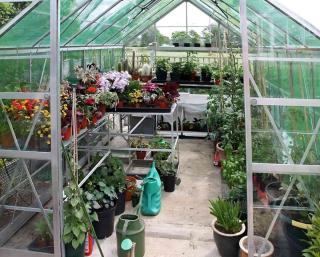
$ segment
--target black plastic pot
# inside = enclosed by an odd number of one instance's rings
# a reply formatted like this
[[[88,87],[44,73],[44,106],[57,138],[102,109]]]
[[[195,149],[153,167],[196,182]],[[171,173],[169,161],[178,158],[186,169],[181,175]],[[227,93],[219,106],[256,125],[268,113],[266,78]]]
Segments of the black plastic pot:
[[[282,221],[284,233],[287,240],[289,252],[290,252],[290,257],[302,257],[302,251],[308,247],[308,242],[309,240],[306,234],[307,230],[306,230],[293,226],[291,219],[284,215],[285,214],[280,214],[280,217]]]
[[[192,45],[189,43],[184,43],[184,47],[190,47]]]
[[[115,211],[116,207],[106,209],[98,210],[97,213],[99,221],[94,221],[93,224],[94,229],[98,239],[103,239],[107,237],[111,236],[114,230],[114,223]]]
[[[170,75],[171,81],[179,81],[181,76],[180,75],[179,73],[175,73],[171,72]]]
[[[167,79],[167,71],[159,70],[156,71],[156,76],[158,81],[166,81]]]
[[[200,43],[194,43],[194,47],[200,47]]]
[[[215,242],[219,253],[222,257],[238,257],[239,255],[239,242],[242,237],[244,234],[246,229],[244,224],[242,224],[242,228],[240,232],[233,234],[227,234],[220,231],[215,227],[216,220],[214,220],[211,226],[212,226],[214,237]]]
[[[74,249],[71,243],[67,244],[65,244],[65,253],[66,257],[84,257],[85,255],[85,241],[76,249]]]
[[[211,80],[211,75],[206,74],[202,74],[201,78],[202,76],[202,81],[206,82],[210,82]]]
[[[117,193],[118,198],[117,201],[115,212],[115,214],[116,216],[122,214],[125,210],[125,191],[124,191],[120,193]]]
[[[176,47],[179,47],[179,43],[174,43],[172,44]]]
[[[167,192],[174,192],[175,188],[176,176],[163,176],[164,191]]]
[[[211,43],[205,43],[205,47],[211,47],[212,46]]]
[[[140,194],[132,194],[132,207],[136,207],[139,203],[140,198]]]

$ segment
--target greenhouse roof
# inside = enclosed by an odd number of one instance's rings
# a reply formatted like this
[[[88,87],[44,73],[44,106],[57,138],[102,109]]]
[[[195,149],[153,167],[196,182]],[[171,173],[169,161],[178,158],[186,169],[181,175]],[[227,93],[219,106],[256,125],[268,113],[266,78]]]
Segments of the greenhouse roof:
[[[126,44],[183,2],[185,0],[61,0],[61,26],[60,31],[62,47],[87,47]],[[248,27],[250,44],[254,45],[260,40],[263,46],[303,48],[314,48],[320,46],[320,31],[298,16],[281,6],[273,0],[247,0]],[[49,46],[50,14],[50,0],[34,0],[26,9],[0,30],[0,48],[4,49],[13,48],[36,48]],[[232,32],[240,34],[239,0],[188,0],[195,6]]]

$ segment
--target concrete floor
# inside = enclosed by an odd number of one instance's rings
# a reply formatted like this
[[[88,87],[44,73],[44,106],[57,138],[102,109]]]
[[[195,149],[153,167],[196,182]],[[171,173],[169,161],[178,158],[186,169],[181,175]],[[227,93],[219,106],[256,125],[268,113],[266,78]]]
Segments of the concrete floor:
[[[205,140],[189,140],[180,140],[180,173],[181,183],[173,193],[163,193],[162,204],[162,208],[160,214],[154,217],[143,217],[145,222],[146,240],[146,250],[145,257],[219,257],[214,241],[210,224],[212,220],[208,207],[208,200],[219,197],[221,190],[221,182],[219,170],[213,167],[211,159],[212,155],[212,143]],[[111,237],[100,241],[105,257],[117,257],[116,250],[116,235],[114,232]],[[126,213],[133,212],[130,201],[126,207]],[[100,257],[96,244],[92,257]]]

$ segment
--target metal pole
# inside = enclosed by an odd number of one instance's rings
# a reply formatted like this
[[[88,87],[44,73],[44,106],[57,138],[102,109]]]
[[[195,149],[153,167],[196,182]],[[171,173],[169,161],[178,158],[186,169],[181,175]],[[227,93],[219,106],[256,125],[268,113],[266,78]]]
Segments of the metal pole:
[[[251,114],[250,91],[250,85],[249,74],[250,70],[249,61],[248,31],[247,26],[247,11],[246,9],[247,5],[246,0],[240,0],[240,21],[242,41],[242,52],[244,76],[244,92],[245,116],[246,154],[247,183],[247,206],[248,218],[247,222],[248,226],[248,257],[254,257],[255,248],[253,239],[254,235],[253,207],[253,190],[252,167],[252,149],[251,126]]]
[[[51,124],[51,162],[52,184],[53,221],[54,234],[53,232],[54,240],[54,257],[64,257],[64,249],[62,240],[63,224],[63,201],[62,197],[63,185],[62,161],[60,141],[61,141],[60,111],[60,0],[51,0],[50,3],[50,84],[50,102]]]

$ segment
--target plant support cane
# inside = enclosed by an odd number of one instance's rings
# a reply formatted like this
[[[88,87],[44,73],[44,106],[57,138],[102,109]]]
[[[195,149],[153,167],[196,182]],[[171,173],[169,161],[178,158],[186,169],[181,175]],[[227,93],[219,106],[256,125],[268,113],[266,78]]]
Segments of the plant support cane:
[[[71,182],[75,184],[76,185],[75,189],[77,196],[81,199],[80,204],[81,207],[88,224],[90,228],[90,230],[93,236],[96,241],[101,257],[104,257],[104,255],[98,240],[92,224],[91,218],[88,212],[85,204],[82,197],[80,190],[78,186],[77,157],[78,153],[76,147],[77,149],[77,139],[76,126],[77,128],[76,119],[76,104],[74,100],[73,103],[72,117],[73,125],[73,148],[74,146],[73,153],[73,164],[72,166],[71,161],[68,155],[64,146],[63,142],[61,142],[61,144],[67,163],[68,166],[71,172]],[[73,91],[73,101],[75,98],[75,88]]]

